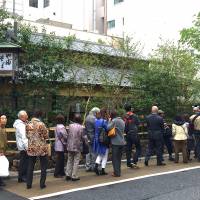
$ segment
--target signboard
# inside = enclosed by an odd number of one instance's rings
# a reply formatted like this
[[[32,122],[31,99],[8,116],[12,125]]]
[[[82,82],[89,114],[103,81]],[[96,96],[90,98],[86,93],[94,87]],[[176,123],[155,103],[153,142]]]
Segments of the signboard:
[[[13,69],[13,53],[0,53],[0,71],[12,71]]]

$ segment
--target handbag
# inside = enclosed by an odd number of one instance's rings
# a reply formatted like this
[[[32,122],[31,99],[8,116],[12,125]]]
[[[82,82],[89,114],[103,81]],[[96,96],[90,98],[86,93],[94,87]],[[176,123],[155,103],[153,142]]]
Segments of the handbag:
[[[112,137],[111,138],[116,136],[116,128],[114,126],[112,129],[108,131],[108,137]]]
[[[0,177],[5,177],[9,176],[9,163],[8,159],[4,156],[0,156],[0,164],[1,162],[0,167]]]
[[[89,145],[85,142],[87,141],[83,140],[83,145],[82,154],[88,154],[89,152]]]

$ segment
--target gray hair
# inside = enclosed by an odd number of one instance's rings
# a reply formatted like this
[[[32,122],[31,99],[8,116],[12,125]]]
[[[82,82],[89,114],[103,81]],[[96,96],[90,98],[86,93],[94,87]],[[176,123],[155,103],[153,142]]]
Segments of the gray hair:
[[[90,111],[89,113],[93,115],[95,115],[100,112],[100,109],[97,107],[93,107]]]
[[[158,113],[158,107],[156,106],[152,106],[152,111],[151,109],[152,113]]]
[[[22,111],[19,111],[17,116],[18,116],[19,119],[22,115],[27,115],[27,112],[25,110],[20,110]]]

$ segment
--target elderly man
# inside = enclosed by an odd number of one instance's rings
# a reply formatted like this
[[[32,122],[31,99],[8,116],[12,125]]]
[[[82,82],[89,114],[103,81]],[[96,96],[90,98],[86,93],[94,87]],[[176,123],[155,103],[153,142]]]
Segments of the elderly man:
[[[92,149],[93,148],[93,144],[95,131],[95,122],[97,113],[100,113],[100,109],[96,107],[94,107],[89,113],[89,114],[86,118],[85,125],[86,133],[89,140],[89,152],[86,156],[86,171],[91,172],[89,171],[94,171],[96,156]]]
[[[5,115],[1,115],[0,118],[0,156],[3,155],[5,155],[7,144],[7,137],[6,133],[5,128],[7,121],[7,119]],[[4,186],[6,185],[1,177],[0,178],[0,186]]]
[[[18,113],[18,119],[14,122],[13,126],[16,130],[15,134],[16,138],[17,147],[20,152],[20,160],[18,172],[18,181],[19,183],[24,182],[26,182],[27,171],[28,163],[27,148],[28,150],[28,140],[26,136],[26,125],[28,117],[27,112],[23,110]]]
[[[145,158],[145,165],[148,166],[148,162],[153,152],[154,147],[156,149],[157,161],[157,165],[160,166],[165,165],[165,163],[162,163],[162,153],[163,139],[164,127],[164,123],[163,118],[158,115],[158,108],[157,106],[153,106],[151,112],[151,114],[147,116],[146,120],[147,122],[147,127],[148,131],[149,139],[148,149]]]
[[[195,139],[195,155],[197,158],[199,162],[200,160],[200,110],[199,106],[193,106],[193,110],[194,114],[190,117],[190,128]]]

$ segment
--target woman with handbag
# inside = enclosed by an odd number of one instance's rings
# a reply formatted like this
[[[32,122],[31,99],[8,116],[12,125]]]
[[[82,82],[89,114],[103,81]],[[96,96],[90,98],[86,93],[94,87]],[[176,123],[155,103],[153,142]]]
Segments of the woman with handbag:
[[[4,160],[6,159],[5,155],[7,144],[7,135],[5,130],[6,122],[7,124],[7,119],[5,115],[1,115],[0,118],[0,158],[2,155],[2,159],[4,156]],[[0,177],[0,186],[6,186],[6,184],[4,182],[2,177]],[[1,172],[0,172],[1,175],[3,173]],[[2,166],[2,163],[1,164]],[[8,172],[8,169],[7,170]],[[5,177],[5,174],[4,175]]]
[[[113,172],[112,176],[116,177],[120,177],[121,175],[121,165],[122,151],[125,144],[124,134],[125,128],[125,122],[119,117],[117,117],[117,113],[116,111],[112,111],[110,116],[111,118],[111,120],[108,125],[108,135],[111,139],[112,153],[112,163],[114,172]]]
[[[97,157],[95,163],[95,167],[94,172],[95,170],[96,175],[107,175],[107,173],[105,171],[105,169],[107,162],[109,150],[109,143],[106,144],[106,141],[104,141],[105,136],[106,138],[107,130],[108,118],[108,114],[106,109],[102,109],[99,114],[98,112],[96,118],[95,123],[95,133],[93,145],[93,152],[96,153]],[[101,165],[101,171],[99,171],[99,165]]]
[[[181,151],[183,156],[183,162],[186,163],[188,162],[187,149],[187,145],[188,131],[186,123],[184,121],[180,115],[177,115],[174,120],[174,121],[172,125],[172,133],[174,142],[175,158],[175,163],[178,163],[179,159],[179,151]]]
[[[60,114],[56,116],[56,120],[55,135],[55,144],[54,148],[56,153],[56,163],[55,167],[54,176],[56,178],[63,178],[61,177],[65,176],[64,167],[64,155],[66,148],[67,137],[67,133],[66,129],[64,125],[65,121],[65,119],[63,115]]]

